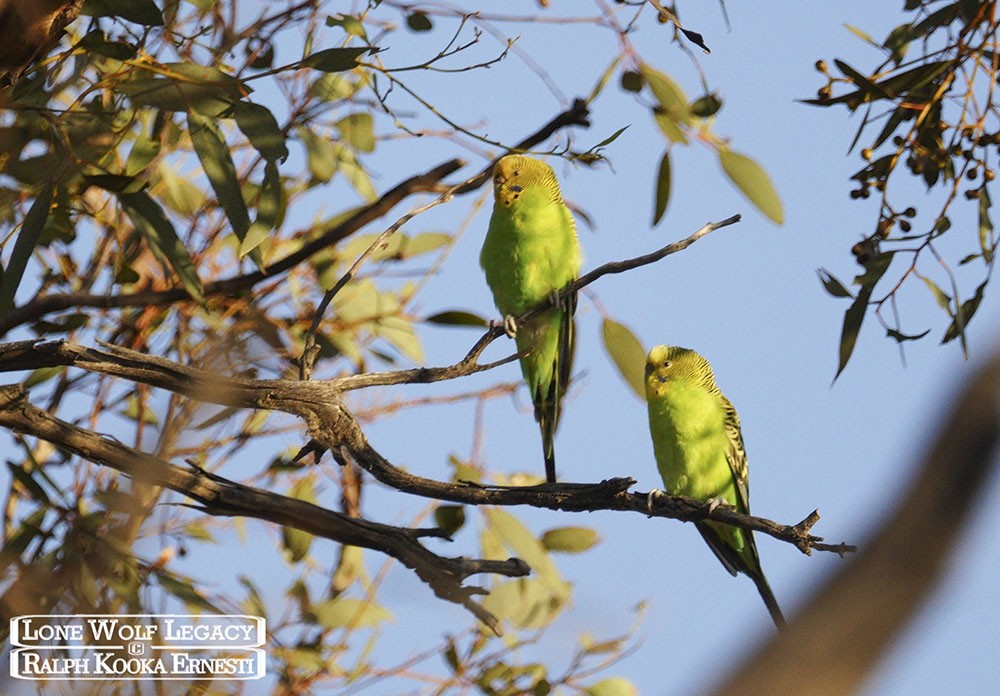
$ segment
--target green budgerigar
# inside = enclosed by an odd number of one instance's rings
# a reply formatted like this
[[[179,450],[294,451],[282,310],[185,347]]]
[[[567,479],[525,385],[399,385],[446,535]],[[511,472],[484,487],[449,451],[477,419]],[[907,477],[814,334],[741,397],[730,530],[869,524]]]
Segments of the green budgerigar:
[[[646,365],[646,391],[650,429],[656,461],[667,492],[703,500],[719,500],[731,504],[740,512],[749,514],[748,465],[738,416],[733,406],[717,386],[711,366],[706,359],[694,351],[681,347],[661,345],[653,348],[648,355]],[[752,532],[730,525],[708,521],[695,525],[717,557],[732,575],[742,572],[753,580],[776,626],[781,629],[785,623],[782,613],[763,573]]]
[[[522,371],[533,402],[535,419],[540,425],[547,481],[555,482],[554,438],[560,417],[561,403],[569,382],[574,348],[574,323],[575,297],[567,298],[559,307],[548,309],[519,326],[511,326],[511,320],[538,305],[578,277],[581,257],[573,216],[564,202],[553,169],[543,161],[522,155],[507,155],[496,162],[493,173],[494,207],[480,257],[480,261],[497,308],[504,316],[508,331],[515,336]]]

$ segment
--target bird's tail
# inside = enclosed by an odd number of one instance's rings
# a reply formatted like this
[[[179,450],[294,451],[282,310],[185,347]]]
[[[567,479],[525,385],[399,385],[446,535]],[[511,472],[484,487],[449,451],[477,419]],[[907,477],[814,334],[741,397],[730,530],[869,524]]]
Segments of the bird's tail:
[[[753,580],[764,603],[775,625],[780,632],[786,625],[786,621],[774,595],[763,573],[759,571],[752,573],[748,573],[749,577]]]
[[[556,475],[554,447],[555,432],[557,421],[557,416],[544,414],[540,415],[536,412],[541,432],[546,480],[549,483],[556,483]]]

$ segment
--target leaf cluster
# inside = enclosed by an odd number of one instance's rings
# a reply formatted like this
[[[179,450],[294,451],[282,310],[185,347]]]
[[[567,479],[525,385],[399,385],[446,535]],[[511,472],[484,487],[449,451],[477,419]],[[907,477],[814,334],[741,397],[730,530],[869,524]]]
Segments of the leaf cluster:
[[[919,279],[948,318],[941,343],[958,339],[967,354],[966,328],[978,308],[993,271],[997,241],[991,214],[990,183],[995,179],[1000,131],[995,88],[1000,58],[996,41],[997,20],[995,4],[960,0],[947,3],[907,0],[903,8],[911,17],[879,42],[853,26],[850,31],[882,55],[871,69],[858,69],[842,60],[818,61],[816,66],[827,82],[808,103],[824,108],[843,106],[862,117],[850,149],[859,148],[864,165],[850,177],[857,185],[850,198],[863,202],[873,196],[879,201],[874,224],[849,250],[863,270],[853,280],[853,292],[827,270],[819,270],[823,287],[833,296],[852,300],[844,316],[837,375],[844,369],[853,351],[864,318],[873,312],[890,338],[901,344],[928,336],[930,329],[915,333],[903,329],[895,298],[908,279]],[[956,208],[964,203],[974,208],[971,220],[958,227],[952,221],[962,215]],[[974,283],[971,293],[962,286]],[[912,179],[923,186],[908,185]]]

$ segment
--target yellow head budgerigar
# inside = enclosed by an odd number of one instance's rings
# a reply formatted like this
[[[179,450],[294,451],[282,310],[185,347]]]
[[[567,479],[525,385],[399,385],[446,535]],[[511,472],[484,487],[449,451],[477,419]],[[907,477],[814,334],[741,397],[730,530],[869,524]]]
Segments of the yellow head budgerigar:
[[[653,348],[648,355],[646,365],[646,390],[650,430],[657,464],[667,492],[703,500],[720,499],[749,515],[747,459],[738,416],[733,406],[720,390],[708,361],[696,352],[685,348],[661,345]],[[708,545],[731,574],[744,573],[753,580],[776,626],[784,627],[784,617],[762,571],[752,532],[733,526],[706,520],[696,525]]]
[[[508,319],[520,315],[536,306],[577,278],[581,264],[581,255],[572,214],[563,201],[558,182],[552,168],[541,160],[521,155],[507,155],[496,163],[493,176],[494,206],[480,259],[497,308]],[[533,400],[535,419],[540,425],[547,481],[555,482],[554,439],[559,420],[562,400],[570,378],[573,354],[575,296],[558,307],[547,310],[516,328],[515,336],[523,375]]]

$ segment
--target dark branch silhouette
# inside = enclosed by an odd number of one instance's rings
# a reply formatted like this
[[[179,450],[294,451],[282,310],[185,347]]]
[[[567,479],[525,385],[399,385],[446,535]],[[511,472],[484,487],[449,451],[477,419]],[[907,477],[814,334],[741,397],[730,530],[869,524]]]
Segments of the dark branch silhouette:
[[[441,557],[427,550],[418,540],[425,537],[444,537],[438,529],[406,529],[355,518],[300,500],[234,482],[196,467],[186,469],[126,446],[112,439],[62,421],[29,403],[25,389],[19,385],[0,386],[0,426],[39,438],[90,461],[113,468],[144,484],[169,488],[200,503],[200,510],[210,515],[251,517],[294,528],[344,544],[372,549],[387,554],[413,570],[440,598],[460,604],[493,630],[499,634],[498,620],[472,599],[486,592],[483,588],[462,584],[472,574],[493,573],[516,577],[528,575],[531,569],[517,558],[504,561]]]
[[[857,692],[940,582],[992,467],[996,465],[1000,430],[1000,351],[967,382],[955,405],[945,412],[937,439],[918,468],[918,476],[893,515],[849,565],[842,568],[789,622],[786,630],[761,646],[755,654],[732,670],[727,679],[712,692],[715,696],[738,693],[745,696],[839,696]]]
[[[310,436],[341,463],[352,460],[382,482],[401,491],[430,498],[475,505],[525,505],[563,511],[627,511],[687,521],[715,520],[758,531],[792,544],[808,555],[814,549],[842,554],[854,550],[847,544],[824,544],[822,538],[809,534],[819,516],[815,512],[796,525],[784,525],[763,518],[740,514],[728,505],[713,506],[698,500],[677,496],[659,496],[650,504],[647,494],[628,491],[635,481],[625,476],[596,483],[563,483],[516,487],[441,482],[411,474],[387,461],[370,445],[360,426],[343,401],[340,381],[261,380],[225,377],[120,347],[89,348],[62,341],[0,343],[0,372],[67,365],[169,390],[202,402],[240,408],[278,410],[303,419]]]

